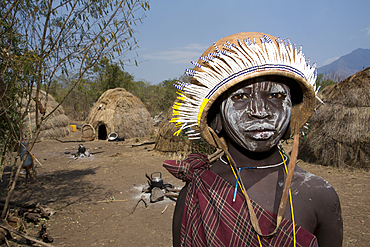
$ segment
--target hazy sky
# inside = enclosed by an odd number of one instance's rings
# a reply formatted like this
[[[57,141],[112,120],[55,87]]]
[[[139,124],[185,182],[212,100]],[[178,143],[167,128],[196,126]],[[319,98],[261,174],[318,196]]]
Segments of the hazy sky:
[[[126,65],[125,70],[134,76],[136,80],[144,80],[151,83],[156,84],[164,80],[176,78],[183,75],[185,69],[194,67],[189,62],[193,60],[197,61],[200,55],[214,42],[221,38],[234,33],[254,31],[270,34],[277,37],[288,38],[298,46],[302,45],[306,58],[310,57],[311,63],[316,62],[318,67],[325,65],[344,55],[349,53],[358,48],[370,49],[370,0],[258,0],[252,1],[244,0],[151,0],[149,10],[143,24],[138,26],[136,36],[139,41],[139,48],[135,51],[140,55],[137,59],[140,63],[138,67]]]

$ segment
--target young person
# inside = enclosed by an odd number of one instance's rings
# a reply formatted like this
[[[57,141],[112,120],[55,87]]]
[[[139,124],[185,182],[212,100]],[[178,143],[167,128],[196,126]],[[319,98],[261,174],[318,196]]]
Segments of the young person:
[[[221,39],[206,50],[195,65],[195,69],[186,72],[193,77],[191,84],[177,83],[180,96],[174,106],[174,121],[180,129],[175,134],[182,132],[191,139],[202,138],[212,145],[224,150],[224,155],[212,165],[204,154],[191,154],[182,161],[165,160],[164,166],[174,175],[186,183],[178,198],[173,219],[173,246],[342,246],[342,220],[339,199],[334,189],[323,179],[295,166],[299,137],[298,133],[314,111],[316,70],[305,59],[302,50],[298,50],[289,41],[261,33],[239,33]],[[278,146],[280,140],[289,138],[291,134],[295,134],[291,160]]]

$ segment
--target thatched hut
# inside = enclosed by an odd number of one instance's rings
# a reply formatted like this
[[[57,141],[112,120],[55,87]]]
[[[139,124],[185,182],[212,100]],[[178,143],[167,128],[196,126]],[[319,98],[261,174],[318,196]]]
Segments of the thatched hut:
[[[92,108],[87,119],[87,123],[91,125],[95,130],[95,138],[98,139],[106,140],[110,133],[115,133],[120,137],[128,138],[141,137],[152,134],[154,129],[151,117],[144,104],[140,100],[139,98],[122,88],[116,88],[114,89],[110,89],[103,93]]]
[[[169,122],[173,116],[172,115],[173,111],[172,106],[168,110],[166,116],[159,126],[159,130],[157,135],[154,149],[158,153],[167,157],[179,160],[185,158],[189,154],[195,152],[210,155],[217,150],[202,139],[198,140],[191,140],[187,139],[181,135],[177,136],[174,135],[177,129],[174,123]]]
[[[157,135],[154,149],[159,153],[168,157],[171,157],[175,159],[180,159],[191,153],[191,141],[183,138],[179,136],[172,135],[176,132],[175,124],[168,122],[171,120],[173,111],[172,106],[168,110],[166,116],[159,126],[158,134]]]
[[[370,167],[370,66],[335,85],[326,87],[319,96],[326,103],[318,107],[317,113],[312,116],[309,123],[312,131],[307,136],[307,141],[302,142],[300,148],[299,157],[303,160],[327,166],[365,168],[367,171]]]
[[[59,106],[57,110],[52,113],[41,125],[41,131],[39,137],[59,138],[70,134],[71,128],[69,125],[69,119],[64,113],[63,107]],[[29,112],[26,116],[25,123],[25,132],[33,132],[36,128],[36,103],[33,99],[29,107]],[[46,112],[45,116],[47,116],[58,104],[49,93],[46,99],[46,92],[41,90],[39,92],[39,101],[44,108],[46,103]],[[22,106],[25,108],[28,102],[27,99],[22,99]],[[32,98],[36,98],[36,92],[35,89],[32,93]],[[41,117],[41,114],[38,115]]]

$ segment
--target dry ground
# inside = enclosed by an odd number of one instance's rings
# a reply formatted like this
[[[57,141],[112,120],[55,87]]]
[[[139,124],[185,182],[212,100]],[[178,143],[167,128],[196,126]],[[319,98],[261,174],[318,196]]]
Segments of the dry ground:
[[[36,144],[32,152],[42,164],[37,166],[38,180],[34,183],[19,182],[13,200],[21,202],[37,202],[56,211],[46,222],[49,234],[54,238],[53,246],[171,246],[171,223],[175,202],[169,199],[155,203],[149,203],[148,194],[141,193],[141,188],[148,183],[144,173],[161,172],[163,179],[179,187],[183,186],[182,182],[174,178],[161,166],[166,157],[158,156],[152,149],[154,145],[148,145],[132,147],[136,140],[128,140],[121,142],[96,141],[83,143],[88,150],[95,153],[93,157],[73,159],[71,154],[65,154],[65,151],[76,152],[79,142],[61,142],[54,140],[43,140]],[[344,241],[343,246],[369,246],[370,240],[370,173],[357,170],[353,171],[321,166],[300,162],[300,166],[309,171],[324,178],[331,183],[338,193],[341,201],[344,224]],[[73,141],[81,139],[78,131],[63,139]],[[148,203],[148,208],[141,201],[133,213],[133,208],[142,196]],[[0,185],[3,191],[7,181],[5,179]],[[140,141],[155,141],[149,138]],[[115,200],[108,204],[105,200]]]

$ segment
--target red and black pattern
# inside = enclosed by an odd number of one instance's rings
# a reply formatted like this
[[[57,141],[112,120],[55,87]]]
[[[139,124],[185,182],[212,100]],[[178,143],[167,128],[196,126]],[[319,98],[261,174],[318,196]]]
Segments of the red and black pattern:
[[[210,164],[206,156],[201,154],[191,154],[183,161],[166,160],[163,165],[170,173],[188,183],[188,193],[186,198],[182,221],[181,236],[181,246],[188,246],[260,246],[257,235],[252,226],[249,216],[246,203],[243,196],[240,191],[234,203],[233,198],[234,189],[229,183],[219,176],[209,170]],[[272,238],[261,238],[262,246],[293,246],[293,225],[291,221],[284,218],[277,232]],[[256,213],[259,224],[263,234],[267,234],[273,231],[276,225],[276,215],[265,210],[252,200],[253,209]],[[311,247],[318,246],[316,237],[301,227],[296,225],[296,246],[306,247]]]

